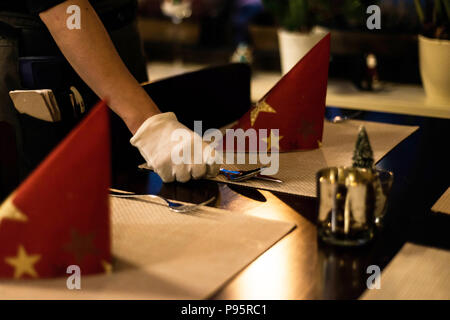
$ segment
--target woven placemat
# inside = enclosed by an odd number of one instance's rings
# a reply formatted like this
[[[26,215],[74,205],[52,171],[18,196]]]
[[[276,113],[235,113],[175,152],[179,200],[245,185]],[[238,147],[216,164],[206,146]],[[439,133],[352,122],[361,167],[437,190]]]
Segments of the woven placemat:
[[[66,278],[42,280],[0,280],[1,299],[201,299],[210,296],[232,277],[288,233],[296,226],[292,223],[263,219],[248,215],[209,207],[204,207],[194,213],[182,214],[172,212],[166,206],[127,199],[112,199],[113,249],[115,260],[112,273],[92,276],[82,276],[81,290],[67,290]]]
[[[282,184],[258,180],[254,179],[246,182],[230,182],[224,176],[220,175],[212,180],[255,188],[292,194],[310,197],[316,197],[316,185],[315,176],[318,171],[323,168],[333,166],[350,166],[352,163],[352,157],[360,125],[364,125],[368,133],[374,154],[374,158],[377,163],[380,160],[391,150],[402,141],[419,128],[417,127],[396,125],[374,122],[352,120],[339,124],[325,123],[324,130],[323,144],[321,148],[309,151],[280,153],[279,172],[275,176],[283,181]],[[247,170],[255,167],[258,165],[248,165],[244,164],[232,165],[225,164],[223,167],[230,170]]]
[[[448,214],[450,214],[450,189],[449,187],[446,191],[433,206],[432,209],[432,211],[437,212]]]
[[[442,299],[446,300],[450,299],[450,251],[444,250],[407,243],[394,258],[381,274],[380,289],[376,289],[366,290],[360,299],[367,300],[386,300],[403,299],[407,300],[428,299]]]

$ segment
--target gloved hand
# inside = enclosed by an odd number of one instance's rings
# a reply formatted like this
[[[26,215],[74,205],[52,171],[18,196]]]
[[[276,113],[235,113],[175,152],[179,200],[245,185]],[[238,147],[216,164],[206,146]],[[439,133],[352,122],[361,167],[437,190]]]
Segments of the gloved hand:
[[[180,182],[186,182],[192,178],[199,179],[206,176],[213,177],[217,176],[219,172],[219,167],[218,160],[219,154],[198,135],[177,121],[175,114],[171,112],[167,112],[150,117],[140,127],[130,141],[133,146],[137,147],[147,163],[161,178],[165,182],[172,182],[176,180]],[[183,134],[182,140],[178,135],[172,136],[175,131]],[[178,155],[178,160],[172,156],[173,154]],[[202,147],[195,150],[194,145]],[[186,156],[181,150],[188,151]],[[180,161],[182,157],[180,156],[185,156],[184,161]],[[195,157],[195,152],[197,152],[197,157]]]

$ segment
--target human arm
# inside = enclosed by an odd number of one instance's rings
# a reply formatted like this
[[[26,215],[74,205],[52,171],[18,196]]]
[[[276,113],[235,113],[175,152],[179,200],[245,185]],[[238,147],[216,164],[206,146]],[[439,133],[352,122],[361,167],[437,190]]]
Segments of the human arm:
[[[154,169],[165,182],[178,181],[185,182],[192,178],[199,179],[206,175],[216,176],[219,168],[216,162],[215,153],[199,136],[181,124],[173,113],[167,113],[161,114],[157,106],[134,78],[123,63],[102,23],[88,0],[71,0],[63,2],[40,13],[40,17],[49,30],[59,48],[73,68],[89,87],[102,99],[106,100],[110,108],[122,118],[134,136],[130,142],[138,148],[148,165]],[[174,163],[172,156],[172,151],[181,145],[172,139],[172,133],[179,129],[185,130],[187,139],[182,142],[183,146],[188,147],[193,145],[196,140],[202,147],[193,152],[204,152],[200,155],[201,163]],[[81,29],[69,29],[66,24],[68,16],[66,10],[71,5],[77,5],[81,10]]]
[[[134,134],[145,120],[154,115],[160,113],[159,109],[131,74],[121,59],[101,21],[93,8],[87,0],[70,0],[57,5],[43,12],[39,16],[47,27],[58,46],[68,61],[83,80],[100,98],[108,101],[108,106],[123,119],[130,131]],[[80,19],[81,29],[67,29],[66,21],[69,16],[66,11],[69,5],[76,5],[80,7],[81,15]]]

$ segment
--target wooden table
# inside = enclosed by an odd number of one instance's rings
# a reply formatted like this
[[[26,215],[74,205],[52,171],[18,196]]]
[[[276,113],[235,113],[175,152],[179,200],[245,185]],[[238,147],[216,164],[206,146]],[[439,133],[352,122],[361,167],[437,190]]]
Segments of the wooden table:
[[[216,207],[243,212],[265,218],[291,221],[298,225],[296,229],[271,248],[232,279],[219,291],[213,295],[211,299],[357,299],[366,288],[367,266],[376,264],[383,269],[406,241],[450,249],[450,237],[448,233],[450,222],[450,217],[431,213],[430,208],[449,185],[448,167],[450,158],[447,154],[449,120],[403,116],[393,116],[385,114],[365,113],[360,118],[419,125],[421,129],[404,141],[376,165],[394,172],[395,180],[386,217],[385,227],[377,233],[375,240],[365,247],[349,249],[332,247],[318,243],[315,223],[316,217],[316,199],[295,196],[226,185],[208,181],[192,182],[185,185],[177,184],[164,185],[159,194],[184,201],[199,202],[213,194],[218,197]],[[132,169],[131,171],[117,172],[114,177],[114,187],[138,192],[149,191],[151,178],[149,174]]]

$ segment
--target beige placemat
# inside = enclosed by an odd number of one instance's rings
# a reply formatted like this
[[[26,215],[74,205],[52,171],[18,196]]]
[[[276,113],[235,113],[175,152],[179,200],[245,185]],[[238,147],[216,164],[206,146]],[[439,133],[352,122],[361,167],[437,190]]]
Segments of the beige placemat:
[[[22,281],[0,280],[0,299],[197,299],[206,298],[220,288],[223,284],[293,229],[295,224],[285,222],[262,219],[244,214],[206,207],[192,214],[180,214],[172,212],[164,206],[126,199],[112,199],[113,241],[113,252],[116,260],[113,273],[108,275],[83,276],[81,282],[82,290],[67,290],[66,285],[66,278],[47,280],[28,280]]]
[[[389,299],[387,300],[400,299],[412,300],[421,299],[450,299],[450,251],[444,250],[407,243],[395,257],[381,274],[381,289],[368,290],[362,295],[361,299],[368,300],[372,300]]]
[[[450,186],[446,191],[439,199],[434,205],[432,208],[432,211],[436,212],[447,213],[445,214],[450,214]]]
[[[257,180],[253,180],[245,182],[233,183],[250,187],[293,194],[298,195],[312,197],[316,197],[316,185],[315,176],[317,171],[323,168],[331,166],[348,166],[352,164],[352,158],[359,127],[364,125],[368,133],[374,154],[375,161],[379,161],[391,150],[398,144],[419,128],[417,127],[362,121],[347,121],[339,124],[332,124],[325,121],[323,144],[321,148],[316,150],[299,152],[280,153],[280,162],[279,171],[276,177],[284,181],[282,184]],[[256,167],[253,165],[229,165],[227,164],[222,167],[232,170],[245,170]],[[220,174],[218,177],[213,179],[221,182],[232,183]]]

